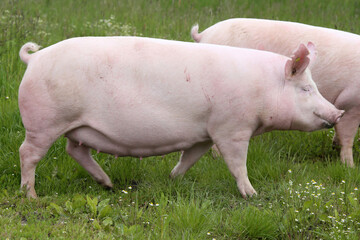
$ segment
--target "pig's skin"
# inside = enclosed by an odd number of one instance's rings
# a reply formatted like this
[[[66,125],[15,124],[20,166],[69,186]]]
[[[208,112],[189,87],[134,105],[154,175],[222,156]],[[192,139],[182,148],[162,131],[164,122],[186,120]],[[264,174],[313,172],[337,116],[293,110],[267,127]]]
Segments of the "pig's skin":
[[[20,57],[28,66],[19,89],[19,108],[26,131],[26,138],[20,148],[21,168],[21,185],[26,188],[29,197],[37,197],[34,187],[36,165],[59,136],[64,135],[68,138],[67,152],[87,170],[95,180],[105,186],[112,187],[110,179],[90,155],[90,148],[118,156],[134,156],[141,157],[164,154],[175,151],[184,150],[181,159],[171,173],[172,177],[185,173],[214,143],[218,145],[231,172],[235,177],[240,191],[243,197],[256,193],[247,178],[246,159],[249,139],[254,135],[274,129],[296,129],[309,131],[316,130],[335,123],[342,113],[321,96],[311,78],[310,71],[306,67],[309,61],[307,48],[302,44],[292,59],[268,52],[211,45],[131,37],[87,37],[66,40],[29,55],[28,50],[36,51],[36,45],[32,43],[25,44],[20,51]],[[304,93],[304,88],[311,89]]]
[[[318,56],[316,62],[310,67],[314,81],[315,81],[320,92],[325,98],[337,107],[346,111],[340,122],[335,127],[336,134],[333,141],[337,145],[341,145],[341,150],[340,155],[341,161],[351,167],[354,166],[352,149],[354,139],[360,123],[360,36],[355,34],[336,30],[296,23],[280,21],[256,19],[230,19],[218,23],[198,34],[198,26],[194,26],[192,30],[193,39],[197,42],[217,44],[258,49],[270,51],[285,55],[290,54],[299,43],[313,42],[317,47]]]

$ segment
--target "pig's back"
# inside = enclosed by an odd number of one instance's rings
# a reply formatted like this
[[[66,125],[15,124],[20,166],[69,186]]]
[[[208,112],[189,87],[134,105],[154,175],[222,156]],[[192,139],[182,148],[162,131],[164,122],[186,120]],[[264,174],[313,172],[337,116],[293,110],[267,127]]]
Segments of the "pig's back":
[[[196,102],[208,102],[207,97],[204,98],[204,90],[213,91],[212,87],[221,83],[227,85],[238,84],[251,85],[249,77],[262,72],[266,68],[273,68],[273,58],[279,59],[285,63],[286,58],[270,53],[260,51],[219,46],[154,39],[131,37],[87,37],[66,40],[46,48],[34,54],[29,64],[27,72],[33,73],[37,76],[30,79],[24,78],[24,81],[43,81],[55,102],[65,102],[73,96],[78,97],[82,96],[87,99],[91,96],[97,96],[100,92],[118,98],[124,94],[128,96],[143,96],[143,101],[149,98],[154,99],[166,96],[177,98],[182,97],[184,105]],[[183,102],[174,98],[174,102]],[[242,80],[242,76],[248,78]],[[185,96],[189,96],[188,101]]]

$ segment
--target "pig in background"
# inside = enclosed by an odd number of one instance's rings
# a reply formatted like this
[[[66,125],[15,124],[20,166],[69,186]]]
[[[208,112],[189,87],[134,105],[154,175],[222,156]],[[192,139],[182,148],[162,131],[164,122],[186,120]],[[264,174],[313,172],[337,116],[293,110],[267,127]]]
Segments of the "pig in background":
[[[346,111],[340,122],[335,127],[335,135],[333,141],[333,145],[340,145],[341,149],[340,155],[341,161],[351,167],[355,166],[354,165],[352,149],[354,139],[360,123],[360,36],[355,34],[321,27],[317,27],[298,23],[271,20],[253,19],[231,19],[220,22],[208,28],[199,34],[197,24],[192,28],[191,35],[196,42],[217,44],[258,49],[274,52],[288,56],[299,43],[305,43],[311,41],[316,45],[318,54],[316,62],[310,66],[313,78],[321,94],[338,108]]]
[[[307,67],[314,58],[305,45],[300,45],[291,58],[269,52],[213,45],[134,37],[85,37],[66,40],[39,51],[35,43],[27,43],[20,49],[20,58],[28,65],[19,88],[19,107],[26,133],[25,139],[19,150],[21,163],[21,186],[26,188],[28,197],[35,197],[35,167],[56,139],[63,135],[68,138],[66,150],[96,181],[105,186],[112,187],[111,180],[91,156],[90,149],[119,156],[142,157],[165,154],[176,151],[183,151],[180,160],[171,173],[171,177],[182,175],[215,143],[219,147],[243,197],[251,196],[256,193],[248,178],[246,164],[248,146],[250,137],[275,129],[311,131],[332,126],[338,122],[343,113],[323,98],[318,91]],[[309,44],[310,50],[315,46]],[[36,53],[29,54],[30,49]]]

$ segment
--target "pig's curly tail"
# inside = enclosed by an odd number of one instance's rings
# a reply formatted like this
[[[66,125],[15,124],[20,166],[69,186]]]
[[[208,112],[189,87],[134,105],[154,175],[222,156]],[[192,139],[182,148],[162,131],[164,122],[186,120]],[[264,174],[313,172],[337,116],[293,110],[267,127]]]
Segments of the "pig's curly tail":
[[[19,54],[20,58],[24,63],[28,64],[29,61],[31,56],[29,53],[29,51],[35,52],[39,50],[40,48],[40,46],[35,43],[31,42],[29,42],[25,44],[21,47]]]
[[[199,26],[200,25],[196,24],[192,27],[191,32],[191,36],[195,42],[200,42],[201,40],[201,34],[198,33]]]

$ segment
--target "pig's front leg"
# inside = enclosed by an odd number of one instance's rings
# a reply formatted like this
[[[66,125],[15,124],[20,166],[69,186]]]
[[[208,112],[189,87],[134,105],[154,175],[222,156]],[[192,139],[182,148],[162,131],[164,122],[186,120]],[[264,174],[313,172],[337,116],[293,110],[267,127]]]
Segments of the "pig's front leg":
[[[188,169],[192,167],[201,157],[201,156],[207,152],[212,145],[212,141],[208,141],[208,142],[197,143],[192,147],[191,148],[184,151],[183,152],[178,163],[171,172],[170,175],[171,178],[175,178],[175,177],[180,175],[184,175]]]
[[[358,130],[360,122],[360,110],[355,108],[354,108],[347,111],[339,122],[339,123],[335,125],[335,130],[336,134],[334,138],[341,147],[341,151],[340,155],[341,157],[341,161],[345,164],[350,167],[354,167],[353,157],[353,153],[352,151],[354,139]]]
[[[247,196],[251,196],[257,194],[255,190],[252,186],[248,178],[246,164],[249,141],[250,137],[248,138],[238,137],[234,136],[229,142],[229,140],[222,143],[216,143],[230,171],[235,178],[237,183],[238,188],[243,198],[247,199]]]

